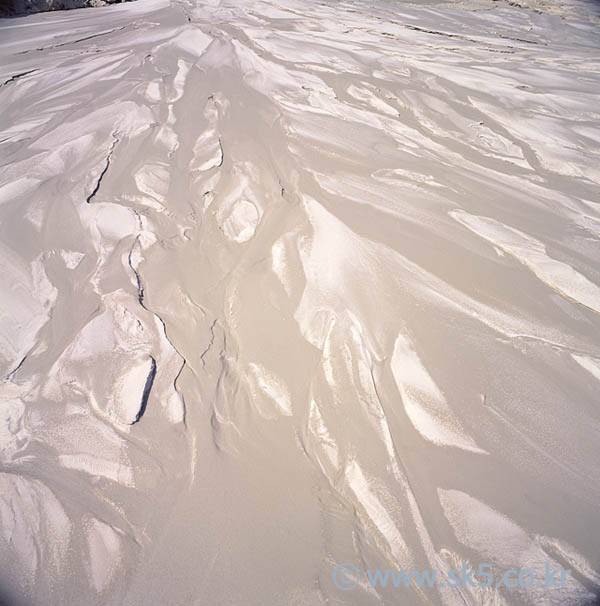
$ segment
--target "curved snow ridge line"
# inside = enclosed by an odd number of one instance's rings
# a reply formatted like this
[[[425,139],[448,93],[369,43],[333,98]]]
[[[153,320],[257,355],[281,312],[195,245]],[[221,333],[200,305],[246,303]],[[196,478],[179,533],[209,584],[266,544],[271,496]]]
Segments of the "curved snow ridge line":
[[[200,58],[213,41],[213,38],[197,27],[188,24],[180,28],[170,39],[155,47],[153,51],[155,54],[167,48],[171,50],[174,46],[178,51],[182,51],[190,55],[196,59]]]
[[[223,234],[231,241],[240,244],[244,243],[253,238],[264,214],[264,202],[261,203],[261,174],[259,169],[251,160],[232,164],[228,187],[224,190],[216,212],[216,217],[218,225]],[[221,144],[219,139],[219,149],[221,149]]]
[[[41,481],[7,473],[0,473],[0,554],[3,564],[3,572],[14,573],[13,578],[18,578],[21,585],[33,587],[42,578],[61,578],[67,571],[66,561],[72,530],[72,525],[62,505],[53,492]]]
[[[456,602],[456,591],[460,594],[464,604],[482,606],[511,606],[502,596],[499,589],[493,586],[485,587],[478,586],[472,587],[467,582],[465,587],[447,588],[447,595],[444,604],[448,606],[455,606]],[[478,565],[463,557],[458,553],[446,548],[441,548],[435,559],[437,569],[444,574],[448,578],[451,570],[462,570],[463,566],[468,570],[477,570]]]
[[[208,98],[203,114],[207,124],[203,133],[197,138],[193,148],[193,157],[189,164],[189,168],[191,173],[197,172],[202,173],[222,166],[224,161],[224,153],[220,134],[218,130],[219,116],[219,106],[225,102],[220,94],[212,94]],[[194,175],[194,181],[202,177]]]
[[[90,585],[99,593],[109,585],[119,568],[123,556],[121,531],[102,521],[89,516],[84,525],[87,542],[89,562],[88,574]]]
[[[564,560],[572,569],[591,582],[595,582],[598,576],[586,559],[569,545],[555,539],[530,534],[512,519],[469,494],[458,490],[438,488],[438,497],[445,516],[453,530],[457,540],[463,545],[477,553],[481,562],[489,562],[499,569],[530,569],[536,579],[545,579],[545,565],[549,562],[551,570],[564,568],[560,561]],[[578,606],[585,603],[592,603],[593,594],[570,573],[565,579],[565,586],[558,591],[550,591],[546,588],[534,585],[525,589],[520,587],[504,589],[512,598],[510,603],[518,603],[524,606],[544,603],[550,606]]]
[[[599,381],[600,381],[600,360],[588,356],[578,355],[573,353],[571,356],[577,363]]]
[[[306,284],[294,316],[304,337],[317,348],[321,349],[325,338],[323,319],[325,309],[334,312],[347,304],[340,295],[343,290],[342,285],[351,285],[363,292],[379,292],[382,280],[386,280],[385,290],[391,292],[398,289],[407,290],[430,305],[466,315],[508,338],[521,338],[525,337],[544,340],[559,347],[572,346],[562,333],[539,322],[534,323],[530,319],[505,312],[478,301],[422,267],[394,249],[361,236],[317,201],[306,194],[303,198],[304,208],[313,231],[312,237],[301,237],[297,243],[299,257],[306,279]],[[383,358],[382,346],[371,336],[368,340],[370,351],[375,352],[378,360]],[[381,310],[365,312],[357,309],[355,313],[362,318],[367,312],[377,319]],[[380,267],[394,268],[387,274],[381,274]]]
[[[568,567],[583,577],[589,582],[600,587],[600,573],[594,569],[590,562],[571,545],[561,540],[545,536],[536,536],[536,541],[545,552],[554,559],[566,562]]]
[[[154,321],[154,341],[158,344],[159,359],[163,364],[162,373],[166,378],[166,384],[162,387],[158,396],[163,400],[162,409],[171,423],[185,423],[186,410],[184,397],[177,387],[177,381],[187,363],[186,359],[176,347],[168,336],[165,322],[159,315],[147,307],[144,301],[144,288],[139,272],[137,268],[141,260],[141,254],[136,246],[141,246],[139,236],[129,254],[129,266],[134,274],[138,291],[138,301],[143,310],[151,315]],[[150,362],[150,366],[145,383],[139,412],[132,424],[138,421],[145,412],[146,406],[158,372],[158,363],[153,354],[148,353],[146,362]],[[136,253],[134,260],[134,248]],[[142,321],[138,316],[138,322]]]
[[[134,471],[129,464],[121,461],[109,460],[85,453],[79,453],[75,454],[62,454],[58,455],[58,462],[64,467],[75,471],[79,471],[97,478],[101,477],[112,481],[124,487],[135,488],[135,484]]]
[[[343,400],[344,396],[340,389],[342,385],[351,386],[353,394],[357,399],[369,422],[384,446],[391,468],[397,470],[396,453],[387,417],[378,392],[373,369],[373,355],[368,346],[366,333],[357,317],[351,312],[347,312],[344,317],[333,316],[328,321],[328,327],[323,348],[323,361],[322,365],[325,378],[333,394]],[[341,359],[336,360],[336,355],[343,351]]]
[[[48,278],[45,267],[46,253],[42,253],[28,263],[11,248],[0,243],[0,373],[7,378],[14,376],[38,342],[40,332],[49,320],[59,292]]]
[[[105,159],[105,165],[101,170],[96,180],[95,186],[91,192],[86,199],[86,203],[91,203],[91,202],[98,192],[101,186],[102,181],[108,171],[110,167],[111,162],[115,149],[119,142],[119,132],[113,132],[112,136],[113,140]]]
[[[25,411],[25,406],[19,390],[14,383],[6,383],[1,384],[0,395],[0,463],[9,463],[17,457],[27,446],[30,441],[31,435],[26,426],[24,421]]]
[[[356,502],[387,544],[390,553],[395,563],[400,566],[409,566],[412,559],[411,551],[403,537],[400,530],[394,521],[392,515],[383,504],[378,495],[373,482],[367,478],[357,461],[351,460],[345,468],[345,478],[350,489],[356,498]]]
[[[311,399],[306,429],[306,440],[305,451],[317,464],[333,489],[352,506],[357,513],[358,520],[368,536],[375,532],[375,541],[396,566],[407,567],[412,563],[412,552],[402,533],[401,527],[405,523],[399,509],[395,510],[389,505],[395,502],[395,498],[390,490],[386,481],[378,477],[367,476],[357,459],[353,457],[345,464],[341,464],[342,454],[336,441],[326,425],[321,412],[315,400]],[[391,465],[394,469],[394,478],[399,481],[401,486],[406,490],[406,481],[396,465]]]
[[[326,425],[320,409],[314,398],[311,398],[307,425],[307,452],[313,452],[320,467],[325,476],[331,481],[339,469],[340,459],[339,447],[336,441],[332,436]],[[324,454],[325,458],[320,455]]]
[[[164,326],[159,317],[148,310],[130,294],[120,290],[102,297],[104,310],[89,321],[78,333],[52,368],[44,387],[45,396],[59,402],[74,394],[85,395],[96,414],[121,429],[137,423],[145,412],[151,390],[162,403],[162,411],[172,423],[182,422],[184,417],[183,403],[173,383],[182,367],[183,360],[164,335]],[[103,368],[102,375],[97,370],[101,363]]]
[[[463,210],[454,210],[449,212],[450,216],[473,232],[512,256],[531,270],[540,280],[565,297],[578,303],[600,314],[600,288],[569,265],[549,256],[543,243],[527,234],[489,217],[472,215]]]
[[[248,368],[247,379],[254,402],[262,416],[267,419],[275,418],[280,415],[287,416],[292,416],[291,398],[289,391],[286,385],[271,371],[258,363],[249,363]],[[275,406],[265,406],[260,399],[265,398]]]
[[[414,426],[424,438],[437,445],[456,447],[479,454],[490,454],[478,447],[472,436],[468,435],[462,427],[460,422],[447,403],[443,395],[423,364],[409,341],[402,335],[398,335],[395,342],[391,362],[391,369],[397,386],[402,398],[407,415]]]

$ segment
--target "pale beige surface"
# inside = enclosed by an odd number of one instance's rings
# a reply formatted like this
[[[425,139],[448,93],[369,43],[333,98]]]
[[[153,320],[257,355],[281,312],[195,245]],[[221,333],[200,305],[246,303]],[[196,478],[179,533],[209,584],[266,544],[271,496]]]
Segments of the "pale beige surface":
[[[600,584],[600,167],[598,17],[594,4],[474,2],[413,4],[401,2],[276,2],[141,0],[133,4],[0,21],[0,369],[0,602],[41,605],[279,605],[356,604],[582,605],[595,603]],[[543,571],[545,561],[574,570],[566,589],[370,589],[364,581],[353,591],[337,590],[332,577],[336,564],[350,561],[363,571],[378,568],[455,568],[463,562]]]

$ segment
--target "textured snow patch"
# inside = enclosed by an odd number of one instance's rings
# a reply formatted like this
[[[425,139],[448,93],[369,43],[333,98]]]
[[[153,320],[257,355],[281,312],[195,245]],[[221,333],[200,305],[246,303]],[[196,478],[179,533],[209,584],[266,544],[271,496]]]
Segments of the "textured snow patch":
[[[328,460],[336,471],[339,467],[339,450],[337,445],[326,426],[320,410],[314,399],[311,399],[309,411],[308,426],[309,436],[316,444],[322,448],[326,455]]]
[[[146,88],[145,95],[148,101],[155,103],[161,100],[161,96],[160,81],[152,81],[148,83]]]
[[[230,239],[236,242],[241,243],[248,241],[254,234],[260,218],[259,213],[255,205],[251,202],[247,200],[240,200],[233,208],[228,217],[224,220],[223,228],[225,235]]]
[[[119,565],[122,556],[121,551],[121,541],[120,534],[111,526],[92,517],[87,524],[86,532],[88,544],[91,571],[90,578],[90,582],[94,589],[99,592],[103,590],[110,582]]]
[[[65,263],[66,267],[71,270],[76,268],[80,264],[81,260],[85,257],[85,254],[80,252],[68,250],[61,250],[60,254]]]
[[[550,564],[550,569],[560,569],[564,567],[543,548],[544,541],[530,535],[514,521],[475,498],[461,491],[438,489],[438,493],[443,510],[459,541],[464,545],[478,553],[482,561],[489,562],[501,569],[528,569],[532,571],[536,579],[544,579],[546,562]],[[566,575],[566,586],[559,591],[553,592],[543,587],[516,588],[521,604],[541,604],[578,606],[593,596],[572,576]]]
[[[260,408],[261,414],[266,418],[274,418],[274,412],[288,416],[292,415],[291,401],[289,392],[285,384],[272,372],[260,364],[250,363],[248,366],[248,380],[255,402]],[[267,407],[261,402],[265,395],[271,403],[276,404],[276,408]]]
[[[511,255],[530,269],[543,282],[563,295],[591,309],[596,312],[600,313],[600,288],[570,266],[547,255],[545,245],[536,239],[489,217],[475,216],[461,210],[455,210],[448,214],[478,235]]]
[[[383,504],[375,491],[371,481],[367,479],[358,463],[353,460],[346,466],[345,476],[349,486],[357,500],[364,510],[368,518],[388,544],[396,563],[406,563],[410,553],[409,549],[390,513]]]
[[[25,411],[25,406],[21,399],[0,396],[0,461],[10,461],[16,453],[26,445],[29,439],[29,434],[26,430],[23,423],[23,419]]]
[[[185,29],[169,42],[167,44],[176,46],[178,48],[196,57],[200,57],[208,47],[212,41],[211,37],[204,33],[197,27]]]
[[[404,336],[398,335],[394,347],[391,363],[392,372],[408,416],[415,427],[426,439],[438,445],[451,446],[478,453],[485,453],[462,428],[460,423],[448,405],[443,395],[422,363],[409,342]]]
[[[130,425],[138,421],[143,414],[156,369],[156,364],[153,358],[146,356],[133,362],[133,365],[128,368],[117,378],[112,392],[109,397],[106,410],[108,415],[118,422]]]
[[[161,164],[146,164],[135,174],[135,181],[139,191],[148,196],[156,202],[160,203],[164,203],[169,189],[170,175],[167,167]]]
[[[93,476],[106,478],[125,486],[134,486],[133,470],[129,466],[117,460],[110,460],[98,457],[91,454],[61,454],[58,458],[60,464],[69,469],[81,471]]]
[[[39,331],[47,321],[57,296],[57,291],[47,278],[42,256],[28,263],[9,247],[0,244],[0,373],[4,375],[15,369],[29,351],[33,348]]]
[[[588,356],[584,356],[580,355],[572,354],[573,359],[583,368],[593,375],[596,379],[600,381],[600,360],[595,359]]]
[[[18,565],[18,570],[14,570],[25,583],[33,583],[36,573],[51,578],[64,572],[64,560],[68,550],[71,531],[71,524],[62,506],[51,490],[40,481],[0,472],[0,556],[6,567]]]

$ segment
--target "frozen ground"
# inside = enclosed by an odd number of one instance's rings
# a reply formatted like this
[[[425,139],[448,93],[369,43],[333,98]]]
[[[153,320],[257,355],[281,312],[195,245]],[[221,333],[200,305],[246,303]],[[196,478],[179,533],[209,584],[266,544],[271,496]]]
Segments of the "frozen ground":
[[[407,604],[512,606],[596,604],[600,590],[600,38],[597,4],[578,2],[372,2],[139,0],[132,4],[0,20],[0,600],[12,605],[310,606]],[[574,570],[565,589],[371,589],[363,579],[366,568],[449,568],[492,562],[495,572],[526,567],[540,575],[546,563]],[[340,562],[354,563],[364,575],[357,589],[342,592],[333,582],[333,570]]]

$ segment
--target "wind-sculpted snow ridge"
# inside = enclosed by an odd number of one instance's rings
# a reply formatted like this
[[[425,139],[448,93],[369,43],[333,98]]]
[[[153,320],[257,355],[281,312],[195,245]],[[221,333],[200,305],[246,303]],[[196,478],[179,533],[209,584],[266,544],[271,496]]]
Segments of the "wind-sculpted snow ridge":
[[[377,604],[481,605],[595,604],[600,593],[600,169],[598,18],[593,4],[473,1],[448,3],[146,0],[126,5],[0,21],[0,600],[30,605]],[[438,569],[481,564],[540,572],[546,563],[573,570],[564,589],[370,587],[362,574],[373,569]],[[332,573],[341,562],[354,563],[364,579],[350,592],[337,587]]]

